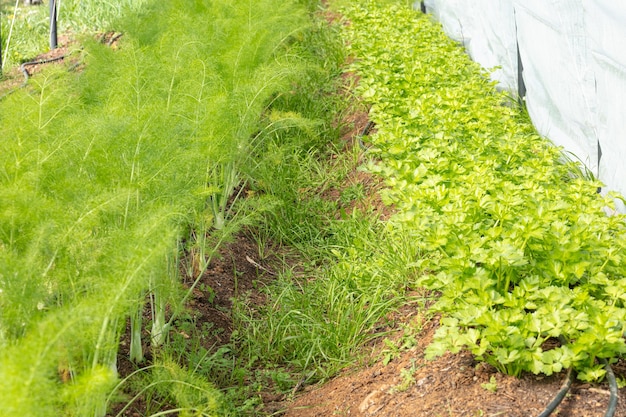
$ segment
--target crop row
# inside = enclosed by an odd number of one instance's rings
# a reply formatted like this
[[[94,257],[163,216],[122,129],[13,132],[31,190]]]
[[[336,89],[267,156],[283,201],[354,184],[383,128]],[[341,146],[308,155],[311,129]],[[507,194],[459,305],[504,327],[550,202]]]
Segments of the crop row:
[[[125,33],[117,50],[88,41],[84,51],[85,69],[79,73],[51,71],[32,79],[28,86],[0,101],[0,352],[0,401],[4,415],[103,415],[117,380],[116,362],[120,338],[130,316],[132,328],[131,359],[142,361],[141,318],[147,299],[152,303],[151,344],[163,344],[172,318],[164,312],[177,313],[185,296],[180,285],[179,261],[184,250],[195,253],[192,280],[200,277],[220,238],[239,217],[232,201],[261,126],[260,117],[273,97],[291,88],[291,80],[298,70],[297,58],[289,54],[289,39],[307,23],[304,8],[289,1],[262,0],[254,3],[233,1],[205,2],[176,0],[148,3],[140,13],[130,15],[116,27]],[[214,393],[204,383],[193,396],[208,405],[201,413],[212,413]]]
[[[348,21],[343,31],[355,60],[353,67],[360,77],[359,93],[371,106],[370,116],[379,129],[371,139],[378,162],[369,168],[384,177],[388,188],[384,198],[398,210],[390,225],[413,239],[413,267],[420,277],[417,283],[441,293],[434,310],[442,313],[441,324],[427,353],[430,357],[466,349],[504,372],[517,375],[524,371],[551,374],[573,366],[581,380],[598,380],[605,372],[598,358],[615,359],[626,351],[624,337],[626,314],[626,230],[623,215],[608,215],[615,196],[604,197],[596,192],[601,184],[588,176],[580,166],[535,132],[522,108],[506,94],[497,91],[487,75],[428,17],[390,2],[371,0],[343,10]]]

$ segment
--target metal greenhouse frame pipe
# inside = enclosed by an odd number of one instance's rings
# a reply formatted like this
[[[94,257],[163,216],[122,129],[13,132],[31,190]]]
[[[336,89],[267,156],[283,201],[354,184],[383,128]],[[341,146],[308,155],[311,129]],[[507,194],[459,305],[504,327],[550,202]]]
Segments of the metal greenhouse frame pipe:
[[[57,35],[57,5],[56,0],[50,0],[50,50],[56,49],[58,44]]]
[[[2,38],[2,27],[0,23],[0,79],[2,76],[3,72],[3,57]],[[2,14],[2,5],[0,2],[0,17]]]

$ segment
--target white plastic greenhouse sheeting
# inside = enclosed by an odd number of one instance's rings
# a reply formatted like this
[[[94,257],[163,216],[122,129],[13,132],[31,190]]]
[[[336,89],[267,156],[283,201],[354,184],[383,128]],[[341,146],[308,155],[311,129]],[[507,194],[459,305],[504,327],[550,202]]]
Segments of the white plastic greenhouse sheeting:
[[[523,70],[522,74],[526,91],[525,99],[529,113],[538,131],[581,161],[606,184],[608,190],[617,190],[626,196],[626,1],[606,0],[474,0],[425,0],[426,9],[439,20],[450,37],[463,43],[471,57],[487,69],[499,67],[492,75],[502,88],[518,94],[518,48]],[[618,203],[620,211],[626,211],[624,204]]]
[[[470,56],[485,68],[493,71],[492,78],[499,81],[501,87],[507,90],[517,92],[517,52],[514,11],[512,1],[476,0],[471,2],[471,8],[466,0],[431,0],[425,2],[428,12],[432,13],[444,26],[444,30],[452,39],[463,43]]]

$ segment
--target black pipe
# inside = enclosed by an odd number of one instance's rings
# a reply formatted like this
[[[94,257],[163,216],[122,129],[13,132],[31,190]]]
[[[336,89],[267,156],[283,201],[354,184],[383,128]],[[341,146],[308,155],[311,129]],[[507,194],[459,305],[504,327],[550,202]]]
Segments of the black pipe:
[[[362,137],[368,136],[372,129],[375,125],[375,122],[369,120],[367,124],[361,132],[358,137],[358,141],[360,146],[362,150],[367,150],[370,148],[364,144]]]
[[[21,64],[20,69],[20,71],[24,74],[25,80],[23,86],[28,82],[30,75],[27,70],[26,67],[28,66],[44,64],[58,61],[62,60],[66,58],[66,55],[62,55],[54,58],[32,61]]]
[[[57,34],[57,13],[56,0],[50,0],[50,50],[56,49],[58,45]]]
[[[568,371],[566,378],[557,394],[544,410],[538,417],[546,417],[550,415],[558,406],[562,401],[566,395],[570,388],[574,379],[574,374],[571,367]]]
[[[613,417],[616,411],[618,400],[618,388],[615,376],[613,371],[609,363],[606,359],[599,360],[605,365],[605,369],[607,373],[607,379],[609,383],[610,394],[609,405],[606,412],[604,417]]]
[[[596,177],[599,177],[600,175],[600,164],[602,156],[602,151],[600,142],[598,139],[597,144],[597,170]],[[602,187],[598,187],[597,189],[597,193],[600,194],[602,191]]]

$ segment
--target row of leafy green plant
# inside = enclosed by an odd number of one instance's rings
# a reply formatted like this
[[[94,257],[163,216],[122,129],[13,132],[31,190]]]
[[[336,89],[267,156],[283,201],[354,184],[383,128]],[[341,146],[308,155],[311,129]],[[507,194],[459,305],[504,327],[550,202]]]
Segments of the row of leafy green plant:
[[[221,242],[238,227],[254,220],[275,205],[261,193],[240,198],[247,172],[256,167],[250,158],[260,151],[263,133],[294,127],[293,115],[276,112],[264,118],[270,104],[291,91],[307,69],[293,44],[308,24],[306,8],[298,2],[267,0],[257,2],[172,0],[146,3],[144,9],[129,14],[116,27],[124,33],[118,51],[86,39],[84,72],[49,71],[30,80],[29,85],[0,101],[0,269],[0,400],[4,414],[28,416],[103,415],[116,398],[111,396],[118,382],[116,364],[120,338],[129,317],[131,325],[130,357],[136,362],[142,361],[141,321],[146,302],[151,304],[150,340],[153,348],[167,343],[168,331],[189,294],[180,286],[181,253],[191,253],[194,264],[187,267],[194,286]],[[138,393],[154,387],[167,391],[175,412],[214,415],[219,407],[220,394],[212,385],[169,360],[151,364],[151,376]]]
[[[600,380],[606,373],[599,359],[614,360],[626,352],[624,337],[626,314],[626,230],[623,215],[608,215],[615,196],[604,197],[596,192],[602,184],[581,174],[584,170],[536,133],[522,109],[504,93],[498,92],[486,73],[470,60],[461,47],[447,38],[438,24],[429,17],[390,1],[364,0],[345,8],[345,37],[355,61],[352,67],[360,75],[359,94],[372,105],[370,115],[377,125],[370,152],[381,160],[370,168],[383,177],[389,187],[384,198],[398,210],[390,223],[413,241],[412,267],[421,276],[416,282],[441,294],[433,310],[442,313],[440,326],[427,352],[430,357],[466,349],[503,372],[518,376],[525,371],[550,375],[572,366],[581,380]]]

